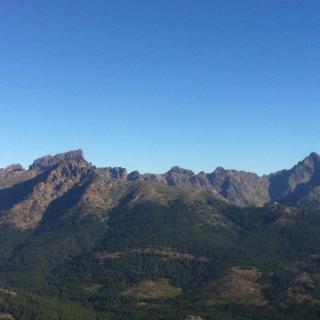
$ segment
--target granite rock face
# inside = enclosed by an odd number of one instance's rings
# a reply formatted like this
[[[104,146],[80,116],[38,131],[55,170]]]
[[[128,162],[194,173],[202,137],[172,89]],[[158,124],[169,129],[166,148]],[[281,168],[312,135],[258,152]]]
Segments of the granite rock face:
[[[8,168],[5,169],[0,169],[0,173],[3,170],[8,172],[13,171],[22,171],[24,170],[21,164],[12,164],[6,167]]]
[[[247,206],[252,205],[261,206],[270,201],[271,200],[268,193],[269,182],[267,176],[260,177],[254,173],[232,170],[225,170],[222,168],[217,168],[213,173],[208,175],[208,179],[213,186],[217,189],[218,193],[228,199],[231,203],[242,206]]]
[[[38,172],[39,169],[30,169],[25,172],[30,172],[30,178],[7,188],[0,190],[0,224],[10,224],[24,230],[35,228],[42,219],[51,205],[53,205],[57,199],[63,198],[68,192],[74,188],[78,188],[87,181],[94,175],[94,170],[92,170],[90,165],[84,166],[82,160],[67,158],[59,156],[60,162],[47,163],[45,167],[41,165],[41,170],[47,169],[44,171]]]
[[[97,169],[99,173],[109,178],[125,180],[126,182],[128,175],[127,171],[125,168],[119,167],[107,167],[105,168],[101,168]]]
[[[76,162],[80,165],[87,165],[87,163],[84,159],[82,150],[74,150],[76,151],[72,151],[55,155],[56,156],[49,155],[36,159],[33,163],[29,168],[29,170],[35,170],[40,171],[45,170],[51,167],[52,167],[62,161],[72,161]]]
[[[270,182],[269,193],[272,200],[286,205],[298,207],[320,207],[320,156],[315,153],[311,153],[309,156],[289,170],[285,170],[272,174],[268,177]]]

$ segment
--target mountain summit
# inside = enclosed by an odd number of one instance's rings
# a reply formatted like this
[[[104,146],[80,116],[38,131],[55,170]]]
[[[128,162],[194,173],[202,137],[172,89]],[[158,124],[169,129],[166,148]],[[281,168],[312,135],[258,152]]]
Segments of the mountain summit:
[[[54,156],[50,155],[49,155],[36,159],[33,163],[29,168],[29,170],[36,170],[41,171],[49,168],[63,161],[75,162],[81,165],[86,165],[87,163],[84,159],[83,155],[83,151],[79,149],[80,150],[70,151],[65,153],[61,153]]]
[[[272,200],[288,205],[299,207],[320,207],[320,156],[315,153],[311,153],[309,156],[289,170],[284,170],[269,176],[270,185],[269,188],[269,193]]]

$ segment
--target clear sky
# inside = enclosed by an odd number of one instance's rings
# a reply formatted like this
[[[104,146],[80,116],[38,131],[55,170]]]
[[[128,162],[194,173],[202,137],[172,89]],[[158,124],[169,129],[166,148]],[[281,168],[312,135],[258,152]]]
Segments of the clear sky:
[[[255,171],[261,174],[291,166],[312,151],[320,152],[320,0],[314,0],[121,0],[0,0],[0,168],[17,161],[27,167],[36,157],[82,147],[88,160],[99,166],[121,166],[146,172],[163,172],[176,164],[196,171],[204,170],[210,172],[217,166]]]

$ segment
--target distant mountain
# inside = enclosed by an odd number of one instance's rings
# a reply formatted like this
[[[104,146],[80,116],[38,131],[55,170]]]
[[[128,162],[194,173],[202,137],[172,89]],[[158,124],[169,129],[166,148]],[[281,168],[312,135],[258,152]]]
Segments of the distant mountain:
[[[63,195],[76,185],[80,185],[90,176],[89,164],[83,159],[81,151],[75,151],[53,156],[47,156],[35,160],[28,170],[24,171],[20,167],[16,175],[19,179],[17,184],[12,184],[12,177],[9,173],[3,177],[4,185],[10,186],[0,190],[0,223],[11,223],[22,229],[27,229],[36,226],[41,219],[44,212],[53,201]]]
[[[13,164],[15,165],[11,165],[4,169],[0,169],[0,189],[6,188],[29,179],[35,176],[36,174],[37,173],[31,170],[24,170],[22,166],[19,164]]]
[[[257,174],[243,171],[229,170],[219,167],[211,173],[200,172],[199,174],[194,174],[191,170],[187,170],[176,166],[164,174],[157,175],[153,174],[140,174],[137,172],[129,173],[128,180],[145,180],[163,183],[181,188],[189,188],[194,187],[215,194],[219,194],[233,204],[241,206],[262,206],[268,203],[276,202],[297,207],[320,207],[320,156],[315,153],[311,153],[308,157],[291,169],[260,177]]]
[[[272,200],[286,205],[298,207],[320,207],[320,157],[317,153],[312,153],[301,162],[300,162],[290,170],[284,170],[269,176],[269,193]]]
[[[76,163],[80,166],[85,166],[89,164],[84,160],[84,159],[82,150],[74,150],[76,151],[72,151],[64,153],[58,154],[54,156],[49,155],[36,159],[33,163],[29,168],[29,170],[33,170],[42,171],[46,170],[60,163],[65,162],[71,162]]]
[[[24,170],[20,165],[12,165],[5,169],[0,169],[0,190],[32,179],[40,175],[44,178],[47,171],[53,168],[63,171],[62,167],[71,166],[76,172],[79,168],[93,175],[99,175],[124,182],[141,181],[150,181],[184,189],[193,188],[219,195],[231,203],[240,206],[262,206],[268,203],[276,202],[295,207],[309,207],[316,208],[320,207],[320,156],[315,153],[311,154],[291,169],[282,171],[261,177],[254,173],[234,170],[229,170],[219,167],[211,173],[200,172],[196,174],[192,171],[176,166],[163,174],[140,174],[137,170],[128,174],[126,168],[116,167],[96,168],[84,159],[82,149],[52,156],[46,156],[35,160],[28,170]],[[68,184],[61,189],[67,189],[74,183],[79,183],[73,170],[67,180]],[[55,182],[64,185],[64,180],[56,178]]]
[[[0,169],[0,319],[43,320],[115,320],[119,319],[192,320],[216,319],[231,320],[268,320],[272,319],[291,320],[318,320],[320,316],[320,227],[319,178],[320,156],[312,154],[291,169],[260,177],[253,173],[218,168],[211,173],[196,173],[176,166],[164,174],[141,174],[136,171],[129,173],[122,167],[97,168],[84,159],[82,150],[39,158],[25,171],[19,164]]]

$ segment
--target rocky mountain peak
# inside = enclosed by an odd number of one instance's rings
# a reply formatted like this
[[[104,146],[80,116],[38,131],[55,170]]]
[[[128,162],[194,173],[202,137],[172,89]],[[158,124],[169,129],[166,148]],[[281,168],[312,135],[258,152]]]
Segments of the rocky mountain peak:
[[[194,175],[194,172],[191,170],[186,169],[178,166],[174,166],[166,173],[170,175],[170,174],[174,174],[189,175],[189,176]]]
[[[226,171],[227,170],[222,167],[217,167],[214,172],[219,173],[225,173]]]
[[[4,171],[8,172],[15,171],[23,171],[24,169],[21,164],[12,164],[8,166],[4,169],[0,169],[0,171]]]
[[[33,170],[42,171],[47,169],[63,161],[71,162],[75,162],[80,165],[84,166],[88,165],[87,161],[84,159],[82,150],[73,150],[75,151],[71,151],[64,153],[57,154],[53,156],[49,155],[36,159],[33,163],[29,168],[29,170]]]
[[[224,178],[228,175],[228,171],[226,170],[222,167],[218,167],[212,172],[213,173],[209,176],[214,177],[221,179]]]
[[[139,180],[141,179],[141,175],[139,171],[135,170],[135,171],[130,172],[127,177],[128,181],[132,181]]]
[[[181,167],[177,165],[173,166],[169,171],[170,173],[170,171],[175,172],[181,172],[188,171],[188,170]]]
[[[108,167],[104,168],[99,168],[98,171],[101,174],[109,178],[124,180],[127,180],[128,173],[126,168],[118,167]]]
[[[304,164],[313,164],[317,162],[320,162],[320,155],[314,152],[313,151],[310,155],[305,158],[302,162]]]
[[[192,170],[185,169],[178,166],[173,166],[165,175],[165,177],[168,185],[182,187],[191,187],[196,180],[196,176]]]
[[[313,152],[302,161],[301,161],[290,170],[283,170],[269,176],[270,183],[269,192],[272,199],[280,203],[287,205],[300,207],[301,206],[319,207],[320,202],[319,194],[320,196],[320,156],[316,153]]]
[[[302,161],[300,162],[290,170],[283,171],[290,175],[290,178],[294,180],[299,180],[295,182],[302,183],[303,183],[315,177],[313,176],[318,173],[320,170],[320,156],[316,153],[313,152]]]

